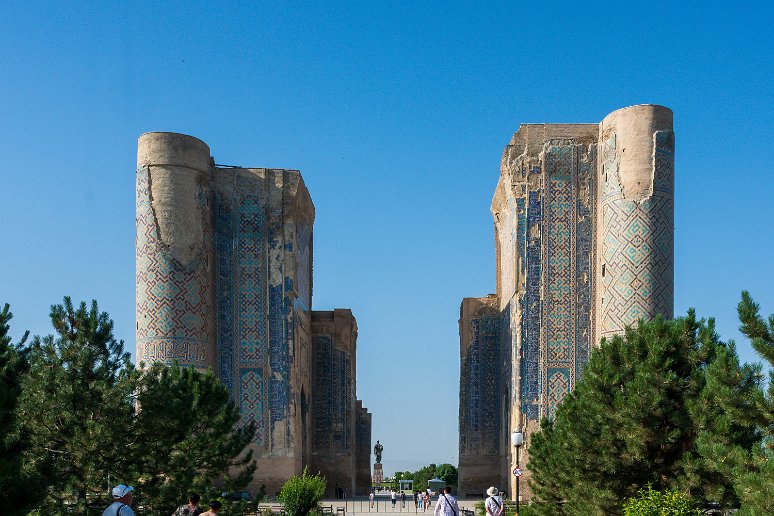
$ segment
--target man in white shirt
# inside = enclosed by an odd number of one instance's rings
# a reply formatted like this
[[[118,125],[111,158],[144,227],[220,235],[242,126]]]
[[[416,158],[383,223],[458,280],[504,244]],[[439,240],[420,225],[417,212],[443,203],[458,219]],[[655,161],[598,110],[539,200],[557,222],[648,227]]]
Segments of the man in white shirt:
[[[102,516],[135,516],[135,514],[131,507],[133,487],[122,484],[120,484],[112,489],[112,495],[113,503],[103,512]]]
[[[446,486],[441,492],[438,498],[434,512],[434,516],[460,516],[459,507],[456,498],[451,495],[451,486]]]
[[[493,486],[486,490],[488,497],[485,502],[486,514],[488,516],[500,516],[504,514],[503,507],[503,499],[499,496],[499,492],[497,488]]]

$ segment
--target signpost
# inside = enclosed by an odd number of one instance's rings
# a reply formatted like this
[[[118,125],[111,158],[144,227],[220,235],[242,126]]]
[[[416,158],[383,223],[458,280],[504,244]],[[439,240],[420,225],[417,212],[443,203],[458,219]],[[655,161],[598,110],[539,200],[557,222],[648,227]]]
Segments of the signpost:
[[[518,467],[513,469],[513,475],[517,477],[518,477],[522,476],[522,472],[520,468],[519,469]]]

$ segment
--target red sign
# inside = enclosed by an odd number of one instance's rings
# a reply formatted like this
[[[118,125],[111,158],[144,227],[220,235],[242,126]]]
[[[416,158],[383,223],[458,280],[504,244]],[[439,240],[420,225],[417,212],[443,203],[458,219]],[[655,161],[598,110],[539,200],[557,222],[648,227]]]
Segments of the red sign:
[[[522,476],[522,472],[520,468],[515,468],[513,471],[514,476],[518,477]]]

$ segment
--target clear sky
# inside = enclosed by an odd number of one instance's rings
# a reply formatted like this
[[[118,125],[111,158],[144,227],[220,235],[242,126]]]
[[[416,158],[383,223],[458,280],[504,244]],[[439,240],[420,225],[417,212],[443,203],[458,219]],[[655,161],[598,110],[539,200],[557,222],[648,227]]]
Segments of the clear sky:
[[[180,2],[5,2],[0,3],[0,302],[12,303],[14,332],[50,333],[49,306],[68,294],[76,300],[96,299],[115,321],[115,332],[134,352],[135,226],[134,179],[137,136],[146,131],[172,131],[195,135],[209,144],[218,163],[300,169],[316,206],[313,308],[351,307],[359,323],[357,391],[373,414],[373,440],[383,441],[386,474],[435,462],[456,462],[459,360],[458,320],[460,299],[495,291],[494,241],[489,207],[498,177],[501,152],[521,122],[597,122],[616,108],[642,103],[664,104],[674,110],[676,138],[676,312],[695,306],[701,316],[716,316],[721,337],[736,339],[744,361],[758,360],[739,332],[735,309],[741,289],[749,289],[766,314],[774,313],[772,126],[774,10],[765,2],[577,2],[456,3],[452,2],[249,2],[224,8]]]

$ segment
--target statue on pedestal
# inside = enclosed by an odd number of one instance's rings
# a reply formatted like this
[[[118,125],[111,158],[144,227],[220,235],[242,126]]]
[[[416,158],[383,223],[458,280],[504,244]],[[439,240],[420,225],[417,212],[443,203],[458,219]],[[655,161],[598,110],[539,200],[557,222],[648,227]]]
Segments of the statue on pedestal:
[[[383,445],[380,444],[379,440],[377,440],[377,442],[373,449],[376,459],[376,463],[379,464],[381,463],[382,454],[383,450]]]

